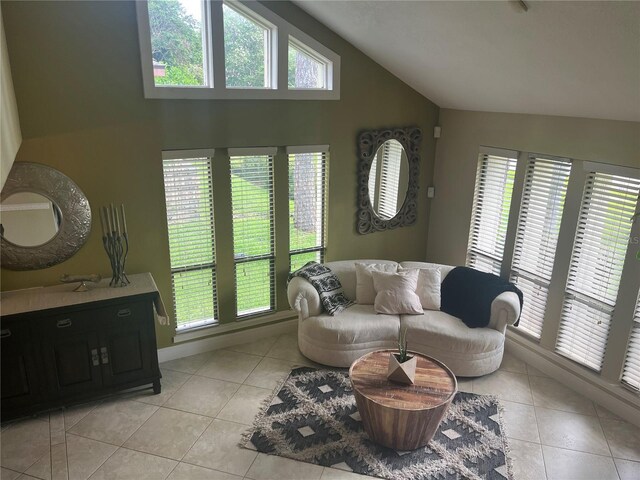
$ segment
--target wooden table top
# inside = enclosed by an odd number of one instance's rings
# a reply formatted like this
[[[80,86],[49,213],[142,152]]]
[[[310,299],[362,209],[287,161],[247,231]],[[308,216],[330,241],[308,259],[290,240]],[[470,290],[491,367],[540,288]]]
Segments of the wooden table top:
[[[387,379],[388,361],[389,356],[397,350],[382,350],[367,354],[355,361],[352,365],[349,372],[353,388],[368,399],[386,407],[403,410],[418,410],[431,409],[448,401],[457,392],[457,381],[453,373],[442,363],[430,357],[411,352],[418,357],[414,385],[406,385],[392,382]]]

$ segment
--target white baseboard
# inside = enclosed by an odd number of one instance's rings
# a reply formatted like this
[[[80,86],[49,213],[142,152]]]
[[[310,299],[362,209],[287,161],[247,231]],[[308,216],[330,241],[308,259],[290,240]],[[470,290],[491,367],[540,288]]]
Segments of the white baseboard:
[[[163,362],[210,351],[259,340],[268,336],[280,335],[297,331],[298,318],[291,319],[272,324],[245,330],[228,332],[194,341],[182,343],[164,348],[158,350],[158,361]]]
[[[505,344],[505,350],[534,367],[542,371],[563,384],[599,404],[620,417],[640,427],[640,396],[617,384],[610,383],[553,352],[549,351],[530,341],[512,332],[508,332]]]

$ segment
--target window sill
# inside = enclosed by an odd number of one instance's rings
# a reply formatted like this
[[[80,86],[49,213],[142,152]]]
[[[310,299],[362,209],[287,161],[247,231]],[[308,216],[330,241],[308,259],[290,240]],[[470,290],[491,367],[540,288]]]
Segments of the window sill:
[[[231,332],[244,329],[255,326],[262,325],[268,325],[296,317],[298,315],[292,310],[287,310],[267,315],[250,318],[239,319],[229,323],[222,324],[218,323],[181,331],[177,331],[173,339],[173,344],[177,344],[200,338],[212,336]]]
[[[246,88],[224,88],[196,87],[162,86],[150,86],[144,85],[145,99],[169,99],[236,100],[240,99],[251,100],[340,100],[340,93],[338,89],[329,90],[315,89],[268,89]]]

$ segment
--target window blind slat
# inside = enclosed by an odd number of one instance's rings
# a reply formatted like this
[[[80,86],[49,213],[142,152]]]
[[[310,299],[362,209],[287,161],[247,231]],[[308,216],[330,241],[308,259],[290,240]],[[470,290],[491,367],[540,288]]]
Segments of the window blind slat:
[[[311,260],[320,262],[323,260],[325,244],[325,200],[327,169],[327,152],[289,153],[289,189],[290,267],[292,272]]]
[[[632,331],[627,350],[626,357],[621,380],[626,385],[640,392],[640,294],[639,294],[634,315]]]
[[[515,243],[510,280],[523,291],[524,303],[520,319],[519,328],[536,338],[540,338],[542,330],[548,291],[555,259],[555,255],[571,166],[571,162],[565,159],[553,159],[530,155],[528,161]]]
[[[505,157],[480,153],[479,155],[469,238],[467,256],[467,265],[476,269],[496,274],[500,274],[507,228],[516,167],[516,157]]]
[[[274,224],[273,157],[269,155],[230,156],[233,233],[233,244],[235,268],[236,298],[237,316],[241,317],[271,311],[275,308],[274,291]]]
[[[592,172],[587,175],[570,265],[556,351],[596,371],[600,371],[606,348],[612,314],[616,304],[619,286],[631,228],[631,218],[635,211],[640,191],[640,179],[623,177],[602,173]]]
[[[377,211],[381,218],[386,219],[392,218],[396,215],[398,208],[398,195],[400,176],[401,163],[403,151],[402,145],[397,140],[391,140],[384,143],[381,148],[381,156],[380,152],[376,155],[377,159],[376,163],[381,162],[379,198]]]
[[[212,185],[212,175],[210,158],[199,158],[163,159],[163,169],[170,252],[173,298],[177,327],[181,329],[216,322],[216,293],[215,245]]]

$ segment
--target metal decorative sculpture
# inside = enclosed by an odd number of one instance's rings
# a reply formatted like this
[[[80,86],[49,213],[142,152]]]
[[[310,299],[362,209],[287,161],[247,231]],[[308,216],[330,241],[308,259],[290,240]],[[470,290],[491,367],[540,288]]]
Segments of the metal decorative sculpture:
[[[359,234],[365,234],[413,225],[417,219],[417,195],[419,187],[419,172],[420,162],[419,149],[422,138],[422,131],[416,127],[407,127],[379,130],[363,131],[358,138],[358,154],[359,158],[358,185],[358,206],[356,227]],[[392,139],[397,140],[405,150],[409,165],[409,175],[406,196],[403,204],[392,219],[383,219],[378,216],[371,205],[368,180],[372,162],[380,146],[385,142]]]
[[[110,260],[112,271],[112,278],[109,285],[112,287],[120,287],[128,285],[130,282],[125,272],[125,265],[129,249],[129,244],[124,205],[121,205],[120,212],[111,203],[110,207],[104,207],[100,210],[100,214],[103,237],[103,244],[106,252]]]
[[[91,210],[87,198],[78,186],[68,177],[54,168],[40,164],[28,162],[15,162],[0,195],[0,203],[15,193],[28,192],[40,194],[50,200],[60,212],[60,222],[57,233],[46,243],[36,246],[21,246],[8,241],[4,236],[0,236],[1,259],[1,267],[12,270],[31,270],[47,268],[65,261],[76,253],[85,244],[91,229]]]

